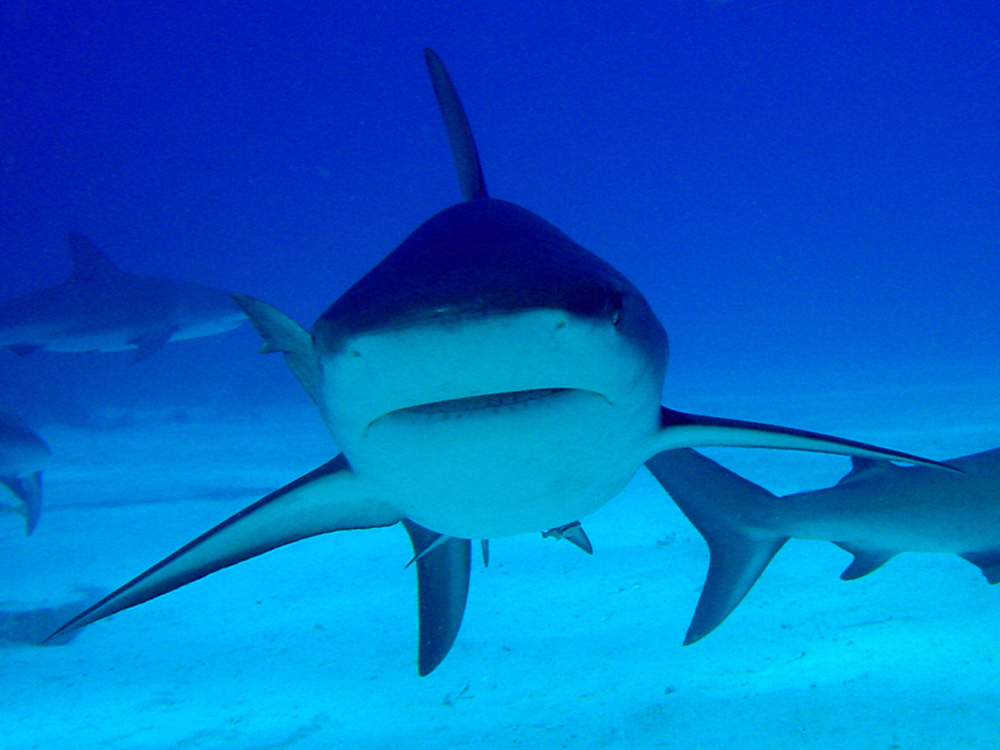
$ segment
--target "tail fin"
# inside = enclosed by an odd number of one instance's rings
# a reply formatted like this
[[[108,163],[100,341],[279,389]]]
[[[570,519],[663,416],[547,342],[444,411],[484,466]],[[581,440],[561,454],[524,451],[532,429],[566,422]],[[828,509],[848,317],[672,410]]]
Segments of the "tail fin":
[[[26,535],[31,535],[37,526],[40,518],[42,505],[42,471],[37,471],[20,477],[9,476],[0,478],[0,483],[7,486],[14,495],[20,499],[23,504],[22,512],[26,520]]]
[[[772,493],[732,472],[705,456],[689,448],[661,452],[646,462],[647,467],[705,539],[710,551],[709,569],[695,613],[686,635],[685,646],[698,641],[720,625],[738,605],[789,537],[776,535],[754,520],[766,518],[778,500]]]

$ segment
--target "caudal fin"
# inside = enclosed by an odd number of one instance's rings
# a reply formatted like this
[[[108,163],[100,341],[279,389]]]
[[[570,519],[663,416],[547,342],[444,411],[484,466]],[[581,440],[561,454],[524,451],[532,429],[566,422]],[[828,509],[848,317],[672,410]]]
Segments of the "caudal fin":
[[[23,504],[22,512],[26,520],[26,534],[31,535],[37,526],[40,519],[42,506],[42,474],[40,470],[20,477],[0,477],[0,483],[6,485],[10,490]]]
[[[777,498],[765,489],[743,478],[696,451],[686,448],[662,452],[646,461],[646,466],[705,539],[710,551],[709,569],[696,610],[684,640],[685,646],[698,641],[719,626],[739,604],[789,537],[778,535],[765,529],[763,524],[754,524],[754,517],[763,518],[775,505]]]

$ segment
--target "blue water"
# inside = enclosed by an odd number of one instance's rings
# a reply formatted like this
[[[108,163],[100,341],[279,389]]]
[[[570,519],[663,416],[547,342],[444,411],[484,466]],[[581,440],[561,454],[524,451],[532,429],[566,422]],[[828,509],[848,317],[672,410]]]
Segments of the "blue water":
[[[68,272],[64,235],[68,228],[87,234],[127,270],[199,281],[265,298],[307,324],[423,219],[458,199],[451,159],[422,64],[421,49],[433,45],[452,70],[476,131],[491,192],[537,211],[639,282],[673,337],[673,377],[701,377],[706,370],[905,369],[959,360],[989,366],[998,342],[995,249],[1000,226],[999,52],[993,31],[1000,9],[981,3],[787,3],[697,1],[660,4],[509,3],[487,11],[478,5],[337,3],[282,9],[267,3],[5,3],[0,25],[3,78],[0,191],[0,295],[5,298],[61,279]],[[113,375],[120,393],[155,399],[196,388],[162,373],[224,354],[237,359],[233,367],[201,365],[192,381],[229,380],[246,370],[253,397],[281,371],[253,359],[254,337],[246,331],[205,344],[186,345],[141,368],[118,368],[121,358],[6,361],[2,378],[16,387],[54,377],[52,393],[84,389],[88,398],[114,397],[101,379]],[[86,387],[65,375],[79,366]]]
[[[427,217],[459,199],[452,160],[423,65],[422,48],[430,45],[445,58],[476,132],[490,193],[536,211],[631,277],[651,301],[672,339],[665,401],[681,408],[692,392],[710,408],[713,383],[723,404],[740,403],[743,417],[781,421],[754,393],[815,393],[816,415],[829,413],[823,393],[857,388],[890,408],[901,388],[937,388],[943,456],[996,446],[956,444],[942,389],[994,374],[1000,341],[997,251],[1000,217],[1000,7],[988,2],[779,2],[755,0],[606,3],[280,3],[210,0],[161,4],[6,0],[0,8],[0,300],[63,280],[69,270],[65,233],[71,229],[89,236],[126,271],[195,281],[263,298],[306,324]],[[247,325],[237,332],[175,344],[134,366],[128,354],[69,355],[40,352],[24,359],[0,351],[0,400],[42,425],[87,426],[99,410],[214,406],[223,415],[270,403],[303,406],[306,399],[278,357],[259,358],[257,336]],[[839,399],[835,425],[805,414],[806,426],[863,436],[892,422],[893,410],[850,412],[850,399]]]

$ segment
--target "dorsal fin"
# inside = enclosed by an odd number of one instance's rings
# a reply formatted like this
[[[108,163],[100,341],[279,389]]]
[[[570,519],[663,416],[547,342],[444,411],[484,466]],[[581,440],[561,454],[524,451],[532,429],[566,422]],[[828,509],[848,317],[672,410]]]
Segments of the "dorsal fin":
[[[121,272],[109,258],[92,242],[81,234],[69,231],[68,238],[73,265],[71,278],[79,280],[94,280]]]
[[[488,197],[478,152],[469,122],[455,87],[440,57],[428,47],[425,51],[425,60],[456,163],[461,190],[465,200],[469,200]]]

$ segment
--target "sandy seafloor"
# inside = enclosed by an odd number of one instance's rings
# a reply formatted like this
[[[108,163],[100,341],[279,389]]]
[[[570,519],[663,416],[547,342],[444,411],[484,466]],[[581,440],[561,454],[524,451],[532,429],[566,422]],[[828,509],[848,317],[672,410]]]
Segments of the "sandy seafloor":
[[[720,629],[693,647],[680,646],[708,563],[703,541],[643,470],[620,497],[584,522],[597,553],[589,558],[567,543],[532,535],[493,541],[490,568],[475,565],[465,625],[449,658],[427,679],[416,676],[415,581],[402,528],[319,536],[264,555],[84,630],[68,644],[46,647],[0,642],[0,747],[20,750],[60,748],[455,748],[466,747],[591,748],[993,748],[996,744],[1000,690],[1000,592],[957,556],[905,554],[865,579],[847,583],[837,579],[850,557],[829,543],[793,541],[780,553],[742,605]],[[218,410],[208,407],[106,415],[92,427],[40,426],[56,455],[46,477],[47,508],[37,533],[24,539],[19,517],[0,514],[0,621],[9,640],[32,630],[23,612],[35,611],[36,629],[44,630],[261,495],[327,460],[334,449],[319,419],[305,402],[298,406]],[[666,392],[671,407],[819,429],[946,459],[1000,445],[1000,378],[959,372],[942,376],[910,372],[905,376],[804,379],[812,391],[787,376],[763,373],[761,385],[694,386]],[[726,451],[712,454],[779,493],[829,485],[847,470],[847,459],[768,451]]]

